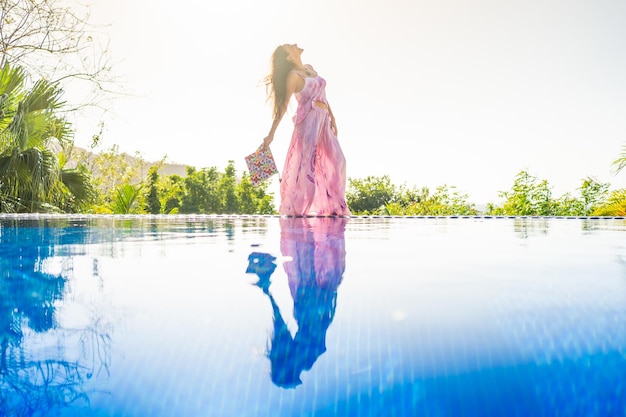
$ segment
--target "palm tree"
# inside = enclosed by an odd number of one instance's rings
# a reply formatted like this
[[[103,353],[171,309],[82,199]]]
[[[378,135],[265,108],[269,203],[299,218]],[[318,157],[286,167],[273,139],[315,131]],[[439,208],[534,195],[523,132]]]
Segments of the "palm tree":
[[[142,212],[139,207],[137,198],[139,197],[141,189],[141,185],[135,186],[127,183],[117,188],[115,198],[113,202],[113,213],[118,214],[134,214]]]
[[[615,166],[616,174],[620,172],[622,169],[626,168],[626,145],[624,145],[622,149],[622,151],[616,160],[612,162],[612,165]]]
[[[0,70],[0,212],[34,212],[67,211],[89,200],[92,194],[89,176],[85,170],[64,168],[60,162],[57,152],[72,144],[72,130],[68,122],[56,114],[64,103],[60,100],[62,92],[58,85],[42,80],[37,81],[29,90],[26,86],[27,73],[20,67],[11,67],[6,63]]]

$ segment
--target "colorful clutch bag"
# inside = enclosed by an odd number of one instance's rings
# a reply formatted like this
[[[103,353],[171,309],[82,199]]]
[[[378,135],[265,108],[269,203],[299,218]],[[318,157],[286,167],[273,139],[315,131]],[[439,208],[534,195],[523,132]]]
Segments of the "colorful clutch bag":
[[[253,186],[257,186],[265,180],[278,172],[275,162],[270,149],[261,145],[255,152],[245,157],[246,162],[250,176],[250,180]]]

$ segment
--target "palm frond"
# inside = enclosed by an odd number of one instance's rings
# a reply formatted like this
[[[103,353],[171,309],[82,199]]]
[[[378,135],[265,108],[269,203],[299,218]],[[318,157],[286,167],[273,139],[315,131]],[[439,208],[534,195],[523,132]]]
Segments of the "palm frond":
[[[24,201],[29,201],[33,204],[38,204],[45,201],[49,191],[59,179],[60,171],[56,157],[53,153],[47,150],[41,150],[37,148],[31,148],[21,152],[15,153],[7,157],[0,158],[0,172],[5,173],[4,180],[6,181],[8,191],[11,195]]]
[[[625,168],[626,168],[626,145],[624,145],[622,149],[622,151],[619,155],[617,159],[612,162],[612,166],[616,167],[615,168],[615,174],[619,173],[619,172]]]
[[[140,190],[140,186],[135,187],[130,184],[126,184],[116,189],[116,195],[115,199],[113,203],[113,212],[116,214],[127,214],[132,213],[136,200],[139,195]]]
[[[21,67],[17,66],[12,66],[5,64],[0,70],[0,95],[5,96],[13,94],[16,90],[20,90],[24,85],[27,75],[27,74]]]
[[[26,112],[44,111],[48,111],[46,112],[57,110],[65,104],[61,99],[63,91],[57,84],[53,84],[46,80],[38,80],[24,99],[23,102],[26,107]]]
[[[62,170],[56,153],[66,145],[72,143],[73,133],[71,125],[63,118],[58,116],[56,111],[65,104],[61,99],[62,91],[58,84],[39,79],[29,90],[25,86],[27,74],[22,68],[5,65],[0,69],[0,211],[51,211],[56,212],[76,206],[72,205],[88,199],[93,195],[88,174],[74,170]],[[57,141],[61,146],[54,146]]]
[[[11,147],[15,147],[22,150],[27,148],[28,136],[28,130],[25,121],[25,116],[24,107],[22,103],[18,103],[16,109],[12,115],[10,122],[7,125],[3,133],[7,139],[7,146]]]
[[[5,193],[3,189],[0,186],[0,213],[17,213],[25,211],[26,207],[22,203],[19,198],[16,198],[9,194]]]
[[[44,80],[39,80],[30,91],[24,93],[20,100],[13,104],[15,109],[10,115],[10,119],[3,131],[9,143],[23,150],[32,147],[43,147],[48,139],[54,137],[61,141],[66,141],[72,138],[70,125],[65,119],[55,116],[53,112],[65,104],[59,100],[62,92],[59,87]]]
[[[78,200],[82,202],[85,202],[92,198],[94,191],[90,179],[88,175],[76,169],[66,169],[61,171],[61,181],[67,188],[72,195]]]

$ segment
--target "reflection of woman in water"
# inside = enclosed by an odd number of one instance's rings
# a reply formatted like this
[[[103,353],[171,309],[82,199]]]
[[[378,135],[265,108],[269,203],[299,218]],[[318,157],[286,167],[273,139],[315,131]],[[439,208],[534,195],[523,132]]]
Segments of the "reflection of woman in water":
[[[298,331],[292,336],[273,297],[269,291],[269,282],[274,258],[266,254],[254,253],[250,255],[251,265],[256,264],[253,268],[249,267],[247,272],[255,272],[259,277],[258,285],[268,297],[272,305],[274,317],[274,328],[268,351],[268,357],[271,363],[271,378],[276,385],[287,388],[292,388],[302,383],[299,376],[303,370],[310,370],[318,357],[326,351],[325,339],[327,331],[334,317],[338,287],[341,282],[345,266],[345,254],[344,231],[347,218],[281,218],[281,251],[283,256],[293,258],[284,264],[294,305],[294,316],[298,325]]]

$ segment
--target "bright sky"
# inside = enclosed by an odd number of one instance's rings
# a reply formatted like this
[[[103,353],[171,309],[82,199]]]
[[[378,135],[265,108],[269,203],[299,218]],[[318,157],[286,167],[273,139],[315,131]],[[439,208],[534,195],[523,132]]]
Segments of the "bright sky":
[[[626,187],[626,171],[614,177],[610,165],[626,143],[626,3],[622,0],[470,0],[288,0],[179,0],[93,0],[93,21],[108,24],[115,70],[136,97],[114,102],[115,115],[105,121],[104,147],[118,144],[122,150],[155,161],[166,155],[168,162],[223,169],[231,158],[240,172],[245,169],[244,157],[259,145],[271,126],[271,113],[261,81],[269,70],[270,55],[279,43],[296,43],[304,49],[303,62],[312,64],[327,81],[327,95],[336,116],[340,139],[348,164],[348,177],[389,175],[393,183],[419,187],[456,186],[476,203],[499,202],[498,191],[510,190],[516,173],[524,169],[553,185],[555,198],[566,192],[574,193],[587,175],[611,184],[611,189]],[[281,170],[293,126],[290,116],[286,117],[271,147]],[[97,128],[78,124],[76,144],[86,147]]]

